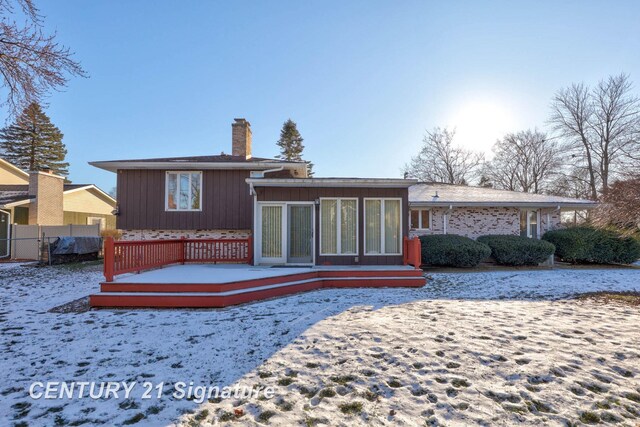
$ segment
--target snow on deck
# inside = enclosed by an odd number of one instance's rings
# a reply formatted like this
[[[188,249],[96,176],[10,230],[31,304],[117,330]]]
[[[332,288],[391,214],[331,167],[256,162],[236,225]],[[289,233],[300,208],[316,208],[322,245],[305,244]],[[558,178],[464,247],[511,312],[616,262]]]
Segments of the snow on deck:
[[[277,397],[268,401],[249,401],[241,407],[247,412],[236,425],[255,425],[260,414],[272,410],[271,425],[290,425],[304,420],[316,425],[378,425],[440,423],[455,425],[484,423],[494,425],[574,423],[582,410],[609,414],[631,424],[637,423],[640,404],[628,398],[640,392],[640,316],[637,308],[593,305],[563,299],[578,293],[602,290],[640,290],[639,269],[572,269],[459,273],[433,273],[425,288],[326,289],[235,307],[201,310],[95,310],[83,313],[51,314],[48,309],[98,291],[102,275],[100,267],[55,266],[43,267],[19,266],[0,270],[0,377],[0,426],[23,422],[33,427],[60,424],[161,426],[171,425],[215,424],[215,419],[232,409],[232,399],[213,404],[173,399],[169,394],[141,400],[141,385],[130,400],[112,399],[31,400],[26,392],[32,381],[147,381],[171,387],[177,380],[221,387],[240,383],[274,385]],[[342,414],[340,404],[362,402],[362,414]],[[308,396],[313,388],[333,388],[335,397]]]
[[[135,274],[124,274],[115,277],[114,282],[127,283],[225,283],[266,278],[312,272],[317,270],[330,271],[356,271],[360,270],[377,271],[395,271],[413,269],[409,266],[327,266],[305,267],[282,267],[250,266],[243,264],[187,264],[185,265],[174,265]]]

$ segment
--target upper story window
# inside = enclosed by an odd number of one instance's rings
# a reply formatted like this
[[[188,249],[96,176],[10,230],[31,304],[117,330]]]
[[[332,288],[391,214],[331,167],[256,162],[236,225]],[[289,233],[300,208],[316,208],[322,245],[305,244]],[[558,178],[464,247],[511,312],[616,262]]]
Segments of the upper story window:
[[[201,191],[202,185],[202,172],[198,171],[182,171],[178,172],[166,172],[166,210],[171,211],[200,211],[202,203],[202,195]]]
[[[410,209],[410,218],[411,222],[410,227],[411,229],[426,230],[430,229],[431,215],[431,211],[428,209]]]

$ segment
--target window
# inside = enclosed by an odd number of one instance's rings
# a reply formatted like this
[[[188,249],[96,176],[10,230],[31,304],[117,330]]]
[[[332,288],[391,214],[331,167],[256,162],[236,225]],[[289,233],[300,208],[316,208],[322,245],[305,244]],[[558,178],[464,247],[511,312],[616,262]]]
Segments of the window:
[[[166,210],[171,211],[197,211],[201,210],[201,202],[202,172],[167,172],[166,177]]]
[[[105,228],[105,218],[101,217],[96,217],[91,216],[87,217],[87,225],[99,225],[99,230],[104,230]]]
[[[538,212],[535,210],[522,210],[520,213],[520,235],[524,237],[534,238],[538,238]]]
[[[358,204],[357,199],[320,199],[320,255],[358,255],[357,237],[358,219]]]
[[[402,253],[401,249],[402,239],[401,216],[401,199],[365,199],[365,255],[399,255]]]
[[[413,229],[421,229],[425,230],[430,229],[431,215],[431,211],[427,209],[411,209],[410,212],[410,217],[411,221],[410,228]]]

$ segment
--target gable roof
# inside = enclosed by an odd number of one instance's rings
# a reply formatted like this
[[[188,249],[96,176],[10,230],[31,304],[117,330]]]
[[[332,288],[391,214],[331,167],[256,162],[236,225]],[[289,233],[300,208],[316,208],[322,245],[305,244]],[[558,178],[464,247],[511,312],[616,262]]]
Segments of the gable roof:
[[[0,159],[0,168],[6,170],[11,175],[15,176],[19,181],[23,181],[27,184],[29,179],[29,174],[23,170],[9,162],[1,158]]]
[[[597,203],[590,200],[579,199],[549,195],[527,193],[489,188],[439,183],[419,183],[409,188],[409,203],[413,206],[473,206],[522,207],[559,207],[577,209],[586,209],[595,207]]]
[[[29,189],[28,185],[0,185],[0,207],[5,206],[5,207],[16,206],[29,203],[29,202],[36,197],[28,194]],[[84,189],[94,191],[114,204],[116,203],[115,199],[93,184],[64,184],[63,189],[63,194],[67,194]]]
[[[283,166],[295,166],[300,167],[305,165],[309,162],[303,161],[288,161],[284,160],[255,157],[246,158],[242,156],[237,156],[222,154],[220,155],[175,157],[100,161],[89,162],[90,165],[113,172],[119,169],[188,169],[196,167],[200,169],[252,169],[256,170],[273,168]]]

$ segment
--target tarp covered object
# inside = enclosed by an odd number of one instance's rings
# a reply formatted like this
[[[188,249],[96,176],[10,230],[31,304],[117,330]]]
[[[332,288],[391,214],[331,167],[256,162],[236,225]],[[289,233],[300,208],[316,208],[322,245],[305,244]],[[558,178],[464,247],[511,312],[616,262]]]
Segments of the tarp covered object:
[[[61,237],[57,238],[52,245],[52,254],[55,255],[78,254],[82,255],[83,254],[95,253],[100,251],[102,242],[100,237],[73,237],[70,236],[66,237]]]

